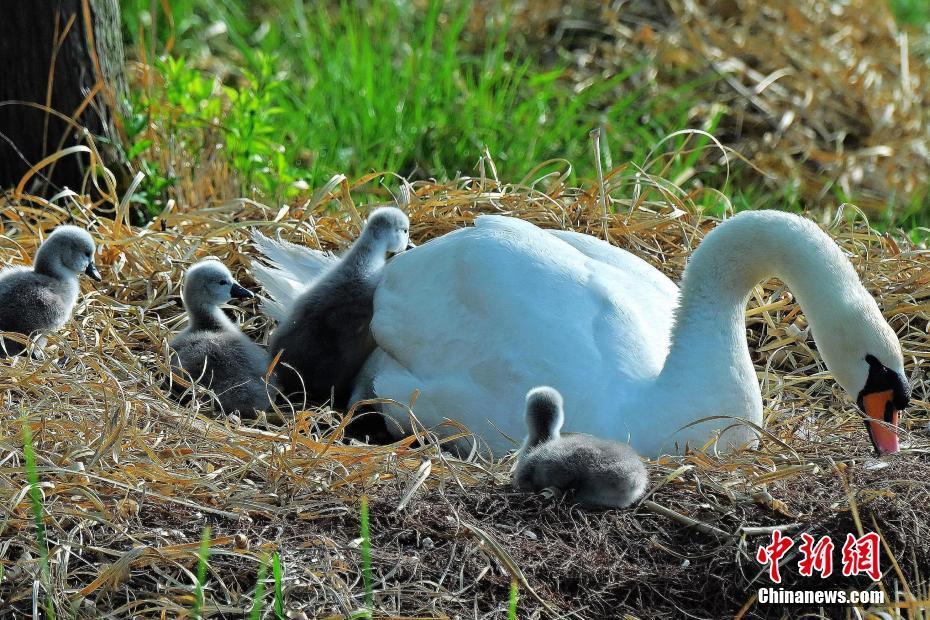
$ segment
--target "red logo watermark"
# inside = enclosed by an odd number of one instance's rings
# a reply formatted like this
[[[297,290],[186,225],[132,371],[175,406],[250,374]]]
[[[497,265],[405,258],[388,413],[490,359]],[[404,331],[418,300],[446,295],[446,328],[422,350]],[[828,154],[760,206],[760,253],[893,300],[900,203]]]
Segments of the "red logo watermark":
[[[834,544],[829,536],[824,536],[815,543],[813,537],[805,533],[801,535],[803,542],[799,548],[804,557],[798,563],[799,571],[802,576],[809,577],[813,575],[814,571],[818,572],[822,578],[828,578],[833,572],[833,556]]]
[[[881,580],[879,538],[877,533],[871,532],[859,537],[848,534],[841,551],[843,576],[857,576],[865,573],[875,581]],[[833,554],[835,546],[830,536],[824,536],[817,540],[807,533],[803,533],[798,551],[803,555],[797,564],[800,575],[807,577],[813,576],[816,571],[823,579],[833,574]],[[781,583],[780,561],[796,543],[793,539],[777,530],[772,533],[771,543],[757,548],[756,559],[761,565],[768,565],[770,579],[775,583]]]
[[[858,575],[862,573],[868,574],[875,581],[880,580],[882,575],[879,565],[879,536],[873,532],[857,538],[852,534],[847,534],[847,539],[842,549],[842,559],[843,563],[842,574],[846,576]]]

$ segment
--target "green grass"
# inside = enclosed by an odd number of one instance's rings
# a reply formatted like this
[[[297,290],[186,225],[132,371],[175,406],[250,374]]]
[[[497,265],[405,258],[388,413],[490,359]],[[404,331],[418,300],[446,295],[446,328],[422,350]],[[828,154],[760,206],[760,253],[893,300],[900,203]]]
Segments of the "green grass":
[[[194,607],[192,613],[193,618],[202,618],[204,603],[204,589],[210,551],[210,527],[205,527],[202,532],[201,542],[198,554],[198,560],[196,578]]]
[[[508,620],[517,620],[517,608],[519,588],[517,580],[512,579],[509,594]]]
[[[370,544],[369,515],[369,510],[367,496],[362,496],[361,501],[360,515],[362,546],[363,579],[365,592],[365,603],[369,613],[373,613],[374,606],[373,595],[373,587]]]
[[[274,612],[277,620],[285,620],[284,610],[283,581],[283,573],[279,555],[276,551],[272,556],[272,569],[274,581]]]
[[[915,26],[921,27],[930,23],[930,4],[925,0],[888,0],[893,13],[898,21]]]
[[[268,565],[271,564],[274,583],[274,593],[273,608],[275,620],[282,620],[286,618],[284,610],[283,579],[283,571],[279,555],[276,551],[269,557],[260,563],[258,571],[252,606],[249,614],[250,620],[259,620],[262,616],[264,593],[264,583],[267,573]]]
[[[44,512],[38,476],[32,433],[27,419],[23,417],[22,421],[24,456],[27,479],[29,486],[28,494],[32,508],[35,528],[37,545],[40,558],[40,578],[45,588],[46,598],[45,608],[47,617],[54,620],[55,616],[55,610],[51,600],[51,581],[48,546],[44,524]]]
[[[133,198],[140,220],[160,212],[169,198],[179,198],[177,171],[188,160],[193,168],[219,150],[234,172],[238,194],[274,204],[296,200],[340,172],[354,179],[371,172],[397,173],[411,179],[435,177],[441,180],[477,173],[479,159],[488,152],[502,181],[520,181],[532,170],[537,177],[569,162],[574,166],[567,182],[591,181],[596,174],[589,131],[602,127],[612,162],[644,164],[652,148],[665,136],[697,123],[713,134],[725,111],[722,107],[702,120],[690,117],[701,84],[686,83],[660,94],[639,90],[641,66],[618,67],[616,73],[578,88],[567,76],[567,60],[540,61],[537,50],[526,48],[507,22],[505,10],[482,30],[468,27],[472,4],[467,0],[429,0],[423,4],[382,0],[309,3],[296,0],[172,0],[170,20],[159,3],[132,0],[122,3],[127,43],[136,56],[146,58],[160,79],[132,93],[131,116],[126,120],[130,158],[147,176]],[[804,209],[796,187],[765,185],[757,172],[736,161],[728,179],[720,166],[694,171],[709,161],[698,152],[709,140],[692,138],[661,172],[669,180],[699,173],[705,184],[729,195],[734,210],[765,208]],[[888,217],[875,218],[878,228],[903,226],[921,240],[930,219],[921,199],[916,205],[889,205]],[[898,20],[921,27],[930,22],[930,4],[923,0],[888,0]],[[663,142],[661,152],[674,154],[686,138]],[[725,206],[707,192],[705,209],[717,213]],[[170,41],[171,55],[157,58]]]
[[[259,566],[254,594],[253,603],[250,614],[250,620],[260,620],[262,613],[262,607],[264,595],[264,583],[267,572],[267,562],[262,561]]]
[[[369,619],[373,617],[374,609],[373,587],[370,534],[369,509],[367,496],[362,495],[360,502],[360,523],[361,543],[362,573],[364,592],[364,608],[356,610],[348,616],[349,620],[358,620]]]
[[[354,177],[373,171],[395,172],[413,178],[452,178],[460,174],[475,174],[480,156],[489,152],[502,179],[518,180],[541,162],[558,158],[572,162],[584,177],[593,177],[593,156],[587,134],[593,127],[604,126],[616,161],[642,159],[659,137],[686,126],[690,104],[687,87],[661,97],[647,97],[629,84],[640,67],[627,67],[576,92],[565,78],[564,66],[542,67],[532,55],[513,46],[514,36],[507,23],[489,26],[482,45],[466,27],[470,3],[430,1],[424,10],[389,0],[360,3],[311,3],[269,0],[257,6],[221,0],[188,0],[172,3],[176,40],[173,57],[154,63],[165,85],[135,96],[129,131],[133,156],[147,164],[150,179],[137,198],[150,213],[173,181],[169,173],[152,167],[143,128],[156,125],[196,159],[217,135],[226,143],[227,157],[239,173],[243,194],[281,200],[300,192],[305,184],[316,188],[338,172]],[[149,0],[135,0],[123,6],[129,46],[150,56],[151,41],[139,39],[140,26],[150,36]],[[230,70],[223,84],[201,68],[205,57]],[[169,35],[165,15],[157,17],[160,50]],[[202,32],[222,21],[228,32],[208,39]]]

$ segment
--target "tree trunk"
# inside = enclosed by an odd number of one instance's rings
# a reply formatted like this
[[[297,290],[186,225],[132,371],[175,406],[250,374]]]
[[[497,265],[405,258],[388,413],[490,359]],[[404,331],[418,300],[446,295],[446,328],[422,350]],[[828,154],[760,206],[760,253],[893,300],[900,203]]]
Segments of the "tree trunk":
[[[121,147],[119,113],[126,100],[126,88],[119,5],[118,0],[31,0],[9,3],[0,17],[0,105],[0,188],[15,186],[29,169],[47,156],[69,146],[88,142],[81,128],[88,129],[107,166],[122,167],[126,159]],[[85,152],[66,156],[35,174],[27,188],[32,193],[50,195],[66,187],[80,192],[90,159]],[[69,122],[46,110],[45,105],[73,122]]]

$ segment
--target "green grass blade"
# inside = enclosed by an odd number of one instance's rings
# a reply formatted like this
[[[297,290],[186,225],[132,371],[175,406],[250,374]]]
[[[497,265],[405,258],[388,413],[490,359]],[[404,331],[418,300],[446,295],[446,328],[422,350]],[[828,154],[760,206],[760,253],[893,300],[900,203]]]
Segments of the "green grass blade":
[[[370,541],[368,497],[363,495],[361,499],[361,507],[360,512],[362,545],[363,579],[365,591],[365,603],[368,610],[373,612],[374,605],[373,600],[372,569],[371,564]]]
[[[46,591],[46,613],[49,618],[54,620],[55,614],[51,599],[51,581],[47,540],[44,526],[42,497],[39,487],[39,482],[32,433],[27,420],[24,416],[22,420],[23,430],[23,443],[25,463],[29,488],[28,493],[33,512],[37,543],[41,561],[40,576]]]
[[[262,561],[259,566],[252,608],[250,614],[250,620],[260,620],[261,616],[264,593],[264,582],[266,577],[268,561]]]
[[[508,620],[517,620],[518,587],[518,582],[514,578],[511,582],[509,597]]]
[[[23,440],[25,463],[29,488],[28,493],[33,512],[33,517],[42,564],[41,568],[43,580],[49,579],[48,551],[44,525],[42,498],[40,490],[31,428],[27,420],[23,419]]]
[[[204,604],[204,588],[210,550],[210,528],[208,526],[203,529],[201,543],[198,555],[198,563],[196,577],[197,580],[196,584],[194,608],[192,614],[194,618],[201,618]]]
[[[274,581],[274,607],[275,615],[278,620],[285,620],[284,612],[283,581],[283,573],[279,555],[276,551],[272,557],[272,566]]]

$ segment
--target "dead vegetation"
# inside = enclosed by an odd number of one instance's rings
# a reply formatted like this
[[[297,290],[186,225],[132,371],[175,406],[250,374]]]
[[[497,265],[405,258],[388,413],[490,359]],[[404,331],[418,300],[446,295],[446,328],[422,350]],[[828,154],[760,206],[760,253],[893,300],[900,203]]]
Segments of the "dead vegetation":
[[[926,35],[908,31],[897,24],[885,1],[866,0],[591,0],[567,5],[549,0],[542,2],[517,2],[512,17],[531,45],[557,62],[571,61],[570,78],[579,88],[642,65],[633,85],[651,96],[671,92],[695,101],[690,113],[695,127],[713,127],[716,138],[745,155],[762,174],[767,186],[781,195],[797,195],[807,206],[835,205],[850,196],[872,216],[893,209],[899,215],[922,204],[930,184],[930,152],[927,148],[930,70],[925,53]],[[498,14],[497,2],[482,2],[474,21],[475,27]]]
[[[928,598],[930,469],[926,378],[930,277],[925,256],[901,236],[876,234],[852,206],[838,212],[827,228],[849,254],[903,343],[915,400],[903,420],[904,452],[883,462],[875,461],[856,408],[831,380],[807,332],[803,314],[777,281],[758,287],[751,297],[747,320],[749,341],[763,389],[767,434],[758,449],[717,456],[713,447],[649,463],[654,502],[628,511],[587,513],[555,500],[515,493],[508,484],[512,461],[459,460],[444,454],[426,437],[385,446],[346,445],[340,438],[340,413],[327,410],[285,411],[283,428],[210,418],[204,397],[180,408],[163,393],[167,341],[180,323],[179,280],[185,266],[206,255],[218,256],[248,285],[248,228],[254,225],[315,247],[343,248],[356,233],[363,209],[352,200],[386,199],[376,174],[351,183],[339,177],[305,202],[280,209],[243,200],[189,209],[174,206],[143,228],[128,225],[128,208],[101,177],[103,204],[93,205],[77,194],[60,196],[53,202],[13,192],[0,202],[0,245],[5,264],[27,262],[43,234],[64,220],[89,227],[98,239],[104,283],[85,287],[73,320],[54,338],[44,360],[17,358],[1,364],[0,456],[0,599],[13,616],[26,617],[50,595],[60,617],[173,617],[189,614],[194,602],[194,573],[201,530],[213,531],[204,615],[239,618],[251,608],[258,567],[272,550],[283,554],[285,603],[292,617],[347,617],[364,606],[359,545],[359,499],[370,496],[375,612],[376,617],[503,617],[512,578],[520,584],[519,617],[573,617],[716,618],[731,615],[794,617],[800,609],[756,605],[754,594],[768,580],[753,557],[774,528],[844,539],[847,532],[878,530],[886,543],[881,584],[844,578],[802,580],[791,562],[785,566],[786,587],[882,588],[904,607],[889,610],[896,617],[925,618]],[[481,211],[515,215],[547,227],[568,228],[607,238],[678,278],[689,254],[714,223],[696,208],[701,196],[627,166],[605,173],[603,185],[568,189],[557,174],[511,186],[495,181],[493,162],[484,159],[479,176],[444,184],[419,182],[401,189],[417,244],[467,224]],[[49,579],[43,580],[24,463],[23,419],[32,430],[50,558]],[[251,304],[236,311],[247,332],[262,340],[270,327]],[[861,617],[858,609],[809,610],[817,617]],[[108,208],[114,219],[92,215]]]

